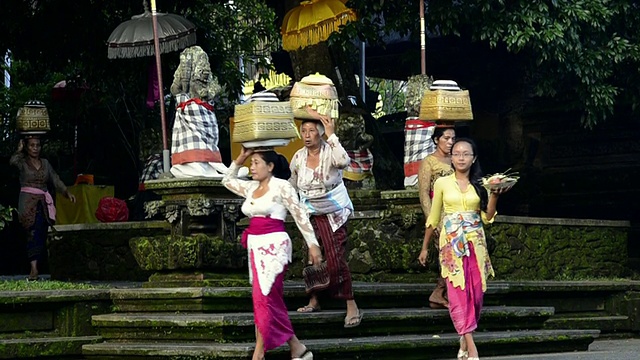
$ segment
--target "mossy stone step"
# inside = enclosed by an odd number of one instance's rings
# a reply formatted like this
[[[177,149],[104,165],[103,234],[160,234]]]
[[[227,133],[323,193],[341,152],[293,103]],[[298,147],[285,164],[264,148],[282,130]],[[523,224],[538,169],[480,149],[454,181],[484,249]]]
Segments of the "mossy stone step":
[[[598,316],[584,316],[586,314],[578,313],[571,315],[565,314],[548,319],[544,324],[544,328],[549,329],[596,329],[600,330],[602,335],[611,333],[620,332],[626,333],[630,331],[631,325],[631,319],[625,315],[608,315],[604,313]]]
[[[640,291],[640,281],[569,281],[565,282],[545,281],[525,281],[519,282],[489,281],[484,300],[485,305],[537,306],[554,306],[556,313],[582,311],[599,311],[604,308],[606,300],[616,293],[623,293],[629,291]],[[126,312],[196,311],[211,312],[251,311],[251,288],[247,287],[151,288],[111,289],[111,296],[119,311]],[[354,291],[358,304],[364,308],[393,308],[401,304],[406,307],[420,307],[428,305],[428,297],[434,287],[434,283],[371,283],[355,282]],[[299,281],[286,281],[285,286],[285,298],[290,310],[306,304],[308,299],[304,291],[303,283]],[[323,309],[344,309],[344,302],[329,300],[322,300]]]
[[[30,358],[45,359],[43,358],[57,359],[78,358],[82,353],[82,346],[86,344],[91,344],[96,343],[102,340],[99,336],[82,336],[80,337],[57,337],[35,338],[5,339],[0,341],[0,359],[26,359]]]
[[[251,287],[221,287],[219,288],[158,288],[112,289],[111,296],[119,312],[158,312],[191,311],[214,312],[252,311]],[[404,307],[417,307],[428,306],[428,297],[435,285],[433,284],[358,283],[354,283],[354,291],[358,305],[364,308],[395,308],[400,304]],[[284,296],[290,311],[307,304],[308,298],[304,290],[304,285],[300,282],[287,282],[285,284]],[[323,309],[344,309],[344,302],[328,299],[322,299],[322,305]],[[487,293],[500,293],[506,289],[502,284],[495,284],[488,287]]]
[[[255,338],[252,312],[211,314],[195,313],[176,314],[168,313],[151,314],[147,313],[124,313],[97,315],[92,317],[92,323],[104,340],[130,341],[150,340],[161,341],[213,341],[217,342],[236,341],[250,341]],[[363,309],[364,318],[361,326],[349,329],[343,329],[345,312],[335,310],[307,313],[290,312],[289,315],[298,335],[304,338],[330,338],[350,336],[362,336],[439,333],[453,330],[449,313],[445,310],[403,308],[401,309]],[[482,312],[482,320],[480,330],[505,330],[540,329],[546,320],[553,316],[553,308],[545,307],[485,307]]]
[[[640,292],[640,281],[634,280],[587,280],[583,281],[504,281],[489,282],[489,285],[501,284],[505,286],[504,292],[488,292],[485,296],[485,304],[506,304],[514,306],[554,306],[556,314],[582,312],[594,312],[604,310],[611,298],[617,294],[623,294],[627,292]]]
[[[453,358],[458,348],[458,334],[443,334],[441,335],[409,335],[362,337],[308,340],[303,341],[314,354],[314,360],[372,359],[381,360],[401,359],[405,360]],[[98,360],[131,359],[179,359],[183,360],[210,359],[245,360],[251,358],[254,343],[238,343],[226,344],[204,343],[107,342],[83,346],[83,355],[88,359]],[[537,330],[531,331],[481,332],[475,333],[475,340],[481,355],[485,356],[576,351],[586,351],[598,334],[596,330]],[[269,359],[290,359],[288,348],[284,346],[269,353]]]

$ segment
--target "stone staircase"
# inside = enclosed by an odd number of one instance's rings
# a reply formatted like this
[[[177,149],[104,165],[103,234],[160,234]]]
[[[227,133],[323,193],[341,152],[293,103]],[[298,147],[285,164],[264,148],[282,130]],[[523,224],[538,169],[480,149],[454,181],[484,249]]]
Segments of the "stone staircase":
[[[97,290],[45,290],[23,291],[0,291],[0,359],[81,359],[82,346],[86,344],[97,343],[103,340],[96,334],[89,321],[92,315],[108,312],[111,302],[107,288]]]
[[[111,296],[117,311],[111,314],[93,316],[92,323],[104,342],[83,345],[83,355],[89,359],[250,359],[253,348],[254,333],[250,288],[232,288],[112,289]],[[433,310],[425,307],[427,296],[433,288],[432,284],[355,283],[354,290],[358,304],[365,313],[362,325],[356,328],[343,329],[344,303],[327,300],[322,302],[323,311],[309,314],[297,314],[294,309],[306,303],[302,283],[286,282],[285,295],[296,334],[315,353],[315,359],[435,359],[454,358],[459,343],[446,310]],[[516,285],[515,291],[510,283],[490,282],[485,299],[486,303],[476,338],[482,356],[587,350],[589,345],[600,333],[598,329],[563,328],[560,320],[553,326],[547,325],[556,313],[553,306],[525,304]],[[269,359],[288,359],[288,348],[284,346],[269,353]],[[514,306],[509,299],[512,292],[515,296]]]

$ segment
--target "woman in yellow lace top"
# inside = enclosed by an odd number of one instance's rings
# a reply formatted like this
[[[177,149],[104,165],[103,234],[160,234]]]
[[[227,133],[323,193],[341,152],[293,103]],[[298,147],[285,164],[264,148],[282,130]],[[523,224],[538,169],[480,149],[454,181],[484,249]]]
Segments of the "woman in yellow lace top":
[[[498,195],[508,189],[488,194],[481,184],[481,171],[477,156],[477,148],[473,140],[461,138],[456,140],[452,148],[452,164],[455,170],[453,174],[437,179],[434,185],[434,193],[431,210],[426,223],[426,229],[419,260],[422,265],[426,265],[429,241],[441,220],[441,212],[444,225],[439,238],[439,258],[441,269],[441,275],[446,281],[450,315],[457,332],[461,335],[458,359],[478,360],[478,352],[473,339],[473,332],[477,327],[483,301],[483,295],[486,290],[486,276],[494,275],[487,249],[484,229],[482,224],[492,222],[496,214]]]

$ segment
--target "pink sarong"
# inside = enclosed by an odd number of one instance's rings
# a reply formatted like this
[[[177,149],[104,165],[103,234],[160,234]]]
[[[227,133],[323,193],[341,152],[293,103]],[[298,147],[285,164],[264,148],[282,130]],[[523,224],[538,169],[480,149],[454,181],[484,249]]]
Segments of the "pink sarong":
[[[249,253],[251,271],[253,276],[252,289],[252,298],[253,302],[255,323],[257,328],[263,339],[265,352],[282,345],[294,336],[292,325],[288,316],[286,305],[284,301],[284,276],[287,270],[286,265],[283,270],[276,278],[268,295],[263,295],[261,290],[253,252]],[[248,235],[262,235],[274,232],[284,231],[284,221],[273,219],[266,217],[253,217],[250,221],[249,227],[243,232],[242,237],[243,246],[247,246],[247,239]]]
[[[27,193],[35,195],[43,195],[46,203],[48,215],[51,220],[55,222],[56,218],[56,209],[54,204],[53,199],[49,192],[37,188],[31,187],[21,187],[21,192]]]
[[[474,331],[477,327],[483,303],[482,278],[478,266],[474,247],[472,242],[468,242],[469,256],[464,256],[462,260],[465,280],[465,289],[461,291],[460,287],[454,287],[451,281],[447,280],[447,291],[449,303],[449,310],[451,319],[456,330],[459,335],[463,335]]]

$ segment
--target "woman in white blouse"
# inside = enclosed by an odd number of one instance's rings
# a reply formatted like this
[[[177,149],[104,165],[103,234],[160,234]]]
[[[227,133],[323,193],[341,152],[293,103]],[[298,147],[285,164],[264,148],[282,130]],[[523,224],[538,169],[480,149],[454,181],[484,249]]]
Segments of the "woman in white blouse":
[[[272,150],[255,152],[245,148],[233,163],[222,181],[226,188],[245,199],[241,209],[250,219],[249,227],[242,233],[242,243],[248,250],[250,273],[256,330],[256,345],[253,355],[253,360],[263,360],[265,352],[280,346],[287,342],[290,347],[292,360],[312,360],[313,356],[294,334],[284,301],[284,275],[291,260],[292,252],[291,240],[285,231],[284,220],[289,210],[309,248],[309,256],[315,264],[319,265],[322,260],[317,240],[304,208],[300,204],[296,191],[286,180],[290,175],[287,160]],[[238,170],[250,155],[251,163],[250,169],[252,180],[238,180]]]
[[[354,299],[351,276],[346,257],[347,234],[346,223],[354,209],[347,190],[342,179],[342,170],[349,165],[350,159],[334,132],[334,120],[326,116],[317,114],[319,121],[304,120],[301,126],[301,135],[305,146],[295,153],[291,162],[291,184],[298,190],[300,197],[310,216],[310,221],[323,249],[329,281],[320,286],[305,273],[305,282],[311,297],[308,305],[298,309],[299,312],[312,312],[319,311],[318,291],[328,291],[332,297],[346,301],[347,309],[343,327],[348,328],[358,326],[361,322],[363,313],[359,309]],[[326,133],[326,142],[322,137]]]

